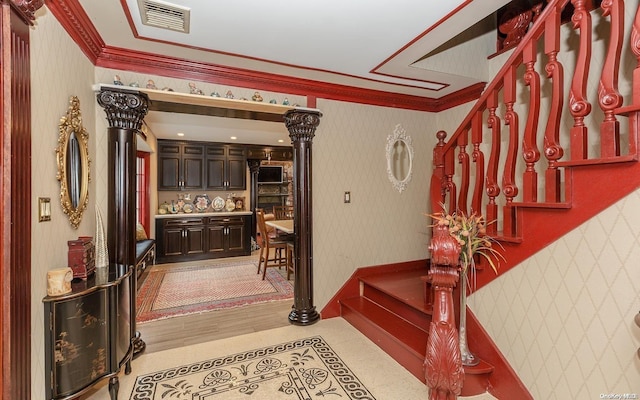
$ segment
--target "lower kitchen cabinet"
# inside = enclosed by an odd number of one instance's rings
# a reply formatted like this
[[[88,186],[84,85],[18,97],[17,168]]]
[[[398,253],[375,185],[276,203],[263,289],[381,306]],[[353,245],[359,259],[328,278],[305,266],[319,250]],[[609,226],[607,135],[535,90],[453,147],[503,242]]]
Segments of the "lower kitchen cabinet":
[[[250,255],[251,214],[247,215],[230,215],[195,217],[188,217],[180,216],[158,219],[156,225],[157,259],[160,263],[185,261],[246,255]]]

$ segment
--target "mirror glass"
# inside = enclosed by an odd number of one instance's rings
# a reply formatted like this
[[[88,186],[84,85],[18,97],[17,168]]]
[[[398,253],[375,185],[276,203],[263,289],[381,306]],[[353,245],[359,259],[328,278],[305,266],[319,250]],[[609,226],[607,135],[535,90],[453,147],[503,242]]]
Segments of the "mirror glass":
[[[88,152],[88,135],[82,124],[79,99],[75,96],[71,96],[68,112],[60,119],[58,145],[56,150],[58,169],[57,178],[60,183],[60,195],[63,212],[67,215],[73,228],[77,228],[81,221],[83,213],[88,203],[89,171],[90,162]]]
[[[401,193],[406,187],[411,178],[412,173],[413,151],[411,138],[407,136],[405,131],[399,123],[395,128],[393,134],[387,137],[386,155],[387,159],[387,170],[389,179],[395,188]]]

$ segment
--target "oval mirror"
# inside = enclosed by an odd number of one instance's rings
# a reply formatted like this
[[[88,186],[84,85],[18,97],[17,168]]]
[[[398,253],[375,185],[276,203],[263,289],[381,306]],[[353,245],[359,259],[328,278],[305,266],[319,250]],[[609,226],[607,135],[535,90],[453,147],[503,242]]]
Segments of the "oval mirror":
[[[395,188],[400,192],[406,189],[407,184],[411,180],[413,157],[414,156],[411,137],[407,136],[405,131],[399,123],[395,128],[393,134],[387,137],[386,153],[387,161],[387,171],[389,179]]]
[[[63,212],[67,215],[73,228],[77,228],[81,221],[83,213],[88,203],[88,189],[90,177],[89,171],[90,163],[88,151],[88,135],[82,124],[79,99],[75,96],[71,96],[68,112],[60,119],[58,144],[56,151],[57,165],[58,169],[57,178],[60,183],[60,195]]]

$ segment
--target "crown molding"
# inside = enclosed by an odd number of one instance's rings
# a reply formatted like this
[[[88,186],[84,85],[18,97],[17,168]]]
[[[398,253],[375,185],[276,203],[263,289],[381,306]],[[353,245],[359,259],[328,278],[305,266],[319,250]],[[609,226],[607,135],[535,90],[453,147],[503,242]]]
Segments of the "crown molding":
[[[84,10],[79,4],[78,0],[45,0],[45,4],[75,42],[94,65],[101,67],[218,84],[299,95],[315,98],[319,98],[363,104],[430,112],[438,112],[477,99],[484,88],[484,84],[477,84],[438,99],[427,97],[403,94],[318,81],[213,64],[107,46],[102,39]]]

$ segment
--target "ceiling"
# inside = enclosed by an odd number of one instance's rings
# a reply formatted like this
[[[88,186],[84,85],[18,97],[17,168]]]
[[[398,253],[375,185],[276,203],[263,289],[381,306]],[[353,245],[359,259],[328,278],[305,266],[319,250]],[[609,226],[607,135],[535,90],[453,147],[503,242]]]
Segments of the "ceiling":
[[[421,63],[428,55],[471,26],[490,15],[509,1],[502,0],[450,0],[444,1],[400,0],[392,1],[350,0],[299,1],[287,0],[239,0],[220,3],[209,0],[75,0],[83,8],[98,35],[107,47],[134,53],[156,54],[203,64],[245,71],[264,76],[284,76],[304,82],[319,82],[327,87],[335,87],[434,99],[449,96],[479,83],[478,78],[423,67]],[[146,119],[154,134],[160,137],[175,136],[176,130],[191,130],[211,135],[211,117],[183,118],[172,114],[152,112]],[[262,124],[254,126],[237,127],[237,131],[251,133],[252,139],[267,131],[281,131],[287,145],[288,136],[282,124],[272,123],[273,129]],[[187,22],[187,32],[142,24],[141,10],[146,10],[157,25],[172,24],[175,29],[182,29]],[[225,125],[226,136],[238,126],[237,122],[217,118],[214,125]]]

